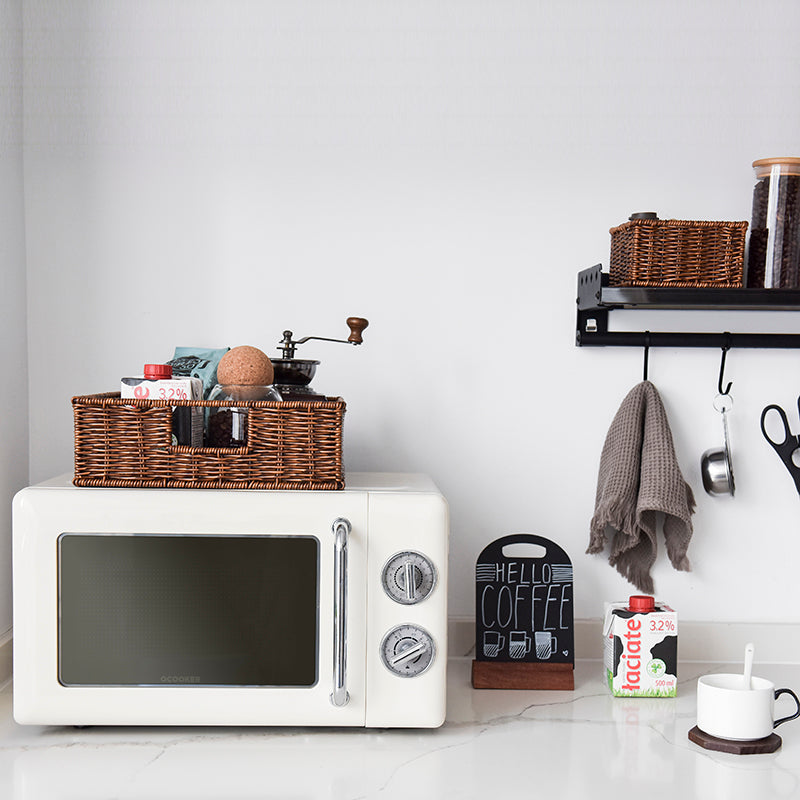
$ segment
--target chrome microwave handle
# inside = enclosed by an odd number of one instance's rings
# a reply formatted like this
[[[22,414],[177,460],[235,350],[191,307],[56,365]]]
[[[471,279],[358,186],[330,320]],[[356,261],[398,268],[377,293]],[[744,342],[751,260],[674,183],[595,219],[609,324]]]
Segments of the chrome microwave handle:
[[[348,537],[351,530],[351,523],[346,518],[338,518],[333,522],[332,530],[334,537],[334,563],[333,646],[333,691],[330,696],[331,703],[338,708],[348,704],[349,696],[346,687],[346,664],[347,636],[346,617],[347,583],[347,551]]]

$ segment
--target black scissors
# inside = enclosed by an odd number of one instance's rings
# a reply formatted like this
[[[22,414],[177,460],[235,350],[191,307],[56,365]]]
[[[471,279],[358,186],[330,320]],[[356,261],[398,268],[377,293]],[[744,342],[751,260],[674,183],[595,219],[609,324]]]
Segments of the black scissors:
[[[761,417],[761,429],[764,436],[779,456],[794,481],[798,493],[800,493],[800,466],[794,462],[793,455],[800,447],[800,436],[791,433],[785,411],[779,405],[771,404],[764,408]],[[783,441],[778,442],[772,439],[765,428],[765,420],[768,413],[773,410],[778,413],[782,421],[784,433]],[[798,398],[798,411],[800,411],[800,398]]]

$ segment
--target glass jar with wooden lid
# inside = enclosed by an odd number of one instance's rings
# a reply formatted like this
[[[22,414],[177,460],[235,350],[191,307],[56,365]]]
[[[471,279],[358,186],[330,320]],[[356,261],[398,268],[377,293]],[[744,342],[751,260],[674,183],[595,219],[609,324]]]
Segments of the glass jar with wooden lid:
[[[756,183],[754,189],[747,264],[747,286],[753,288],[800,288],[800,158],[793,157],[759,159],[753,162]]]

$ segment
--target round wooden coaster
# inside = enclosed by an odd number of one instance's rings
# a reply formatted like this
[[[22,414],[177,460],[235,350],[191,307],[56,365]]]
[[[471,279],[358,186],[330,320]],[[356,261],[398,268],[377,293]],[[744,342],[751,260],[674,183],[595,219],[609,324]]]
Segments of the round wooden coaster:
[[[774,733],[767,737],[757,740],[740,741],[724,739],[707,734],[695,726],[688,733],[688,738],[695,743],[705,749],[719,751],[734,754],[758,754],[773,753],[782,747],[782,738]]]

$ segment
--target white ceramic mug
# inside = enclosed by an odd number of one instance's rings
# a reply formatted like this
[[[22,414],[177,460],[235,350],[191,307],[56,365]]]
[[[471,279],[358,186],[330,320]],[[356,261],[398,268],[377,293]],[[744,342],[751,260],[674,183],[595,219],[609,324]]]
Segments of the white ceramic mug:
[[[745,689],[743,674],[713,674],[699,677],[697,687],[697,726],[701,731],[719,738],[744,741],[762,739],[770,735],[776,726],[800,716],[800,700],[791,689],[776,689],[773,683],[763,678],[751,677],[751,689]],[[775,720],[774,713],[775,700],[782,694],[788,694],[794,699],[796,706],[794,714]]]

